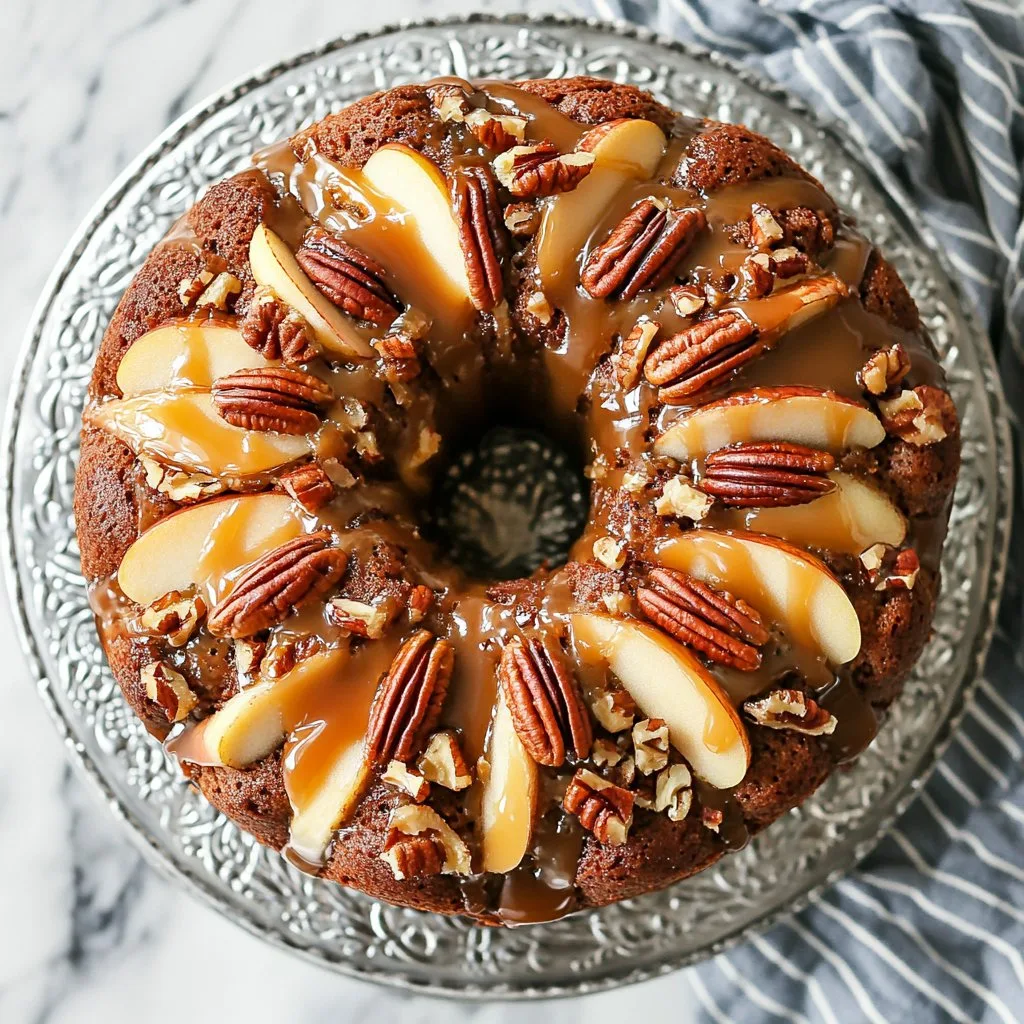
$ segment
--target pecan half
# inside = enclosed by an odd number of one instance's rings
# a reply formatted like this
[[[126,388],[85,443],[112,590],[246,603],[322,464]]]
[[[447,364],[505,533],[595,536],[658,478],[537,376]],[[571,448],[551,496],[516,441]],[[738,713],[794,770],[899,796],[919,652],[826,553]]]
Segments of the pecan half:
[[[464,256],[471,297],[475,308],[488,312],[501,302],[504,292],[502,261],[507,252],[508,242],[493,173],[489,167],[481,165],[461,168],[454,173],[451,180],[454,215]]]
[[[563,807],[568,813],[576,815],[583,827],[591,831],[600,842],[609,845],[620,845],[625,842],[632,823],[634,796],[631,792],[604,779],[588,769],[579,769],[570,782],[563,799]]]
[[[590,253],[582,268],[581,281],[585,290],[594,298],[611,298],[632,299],[642,291],[655,289],[667,279],[707,223],[704,212],[696,208],[672,209],[648,197],[637,204],[612,231],[607,239]]]
[[[381,326],[389,324],[401,313],[401,306],[385,283],[386,271],[382,266],[353,246],[321,228],[313,228],[307,234],[302,245],[296,254],[296,258],[303,270],[321,292],[350,316]]]
[[[454,661],[454,651],[447,641],[435,638],[428,630],[418,630],[402,645],[380,685],[371,710],[367,735],[367,755],[374,763],[384,764],[393,759],[408,762],[420,752],[427,737],[437,724],[447,692]]]
[[[787,729],[810,735],[827,735],[833,733],[837,724],[835,716],[799,690],[781,688],[774,690],[761,699],[745,701],[743,711],[757,724],[774,729]]]
[[[301,370],[279,367],[241,370],[217,379],[212,386],[213,402],[222,418],[232,425],[250,430],[271,431],[288,434],[305,434],[316,430],[320,424],[318,408],[334,402],[334,393],[324,381]]]
[[[826,475],[836,467],[832,454],[800,445],[787,443],[754,443],[721,449],[707,456],[701,488],[724,503],[734,507],[778,507],[804,504],[835,490],[835,482]]]
[[[760,647],[770,638],[757,611],[742,601],[713,588],[681,571],[658,568],[650,571],[648,578],[649,586],[637,588],[637,602],[644,615],[672,637],[704,654],[709,660],[744,671],[755,671],[761,663]]]
[[[724,380],[736,370],[760,354],[765,347],[754,324],[737,313],[727,311],[695,324],[681,332],[658,343],[648,357],[645,366],[645,376],[651,384],[659,387],[659,399],[668,404],[684,404],[691,395]]]
[[[283,621],[295,607],[324,593],[340,579],[347,563],[347,553],[332,544],[329,532],[321,531],[294,539],[269,552],[255,562],[240,576],[231,592],[215,606],[208,619],[208,628],[216,635],[246,638]]]
[[[334,484],[322,466],[317,462],[310,462],[287,472],[278,479],[277,486],[288,494],[307,511],[314,512],[331,501],[335,492]]]
[[[515,146],[495,158],[493,166],[498,179],[512,195],[522,199],[541,197],[572,190],[591,172],[595,158],[591,153],[575,152],[563,154],[553,142],[546,140],[535,144]]]
[[[505,645],[499,664],[498,674],[517,734],[531,756],[537,763],[550,766],[561,766],[569,752],[577,759],[586,758],[593,738],[589,717],[575,680],[561,654],[548,639],[514,637]]]
[[[320,350],[310,326],[301,314],[281,301],[268,289],[260,288],[255,293],[246,314],[239,324],[240,333],[249,346],[269,360],[282,360],[285,364],[292,365],[307,363],[316,357]]]

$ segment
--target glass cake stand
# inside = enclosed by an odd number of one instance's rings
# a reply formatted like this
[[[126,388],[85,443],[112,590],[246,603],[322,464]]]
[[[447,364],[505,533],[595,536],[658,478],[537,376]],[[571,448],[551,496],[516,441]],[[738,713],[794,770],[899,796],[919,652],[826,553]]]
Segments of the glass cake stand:
[[[793,910],[867,854],[910,800],[949,740],[987,651],[1003,576],[1011,501],[1009,433],[996,368],[983,333],[967,315],[931,239],[907,198],[882,167],[794,100],[721,58],[635,30],[566,18],[476,18],[412,25],[338,40],[259,72],[227,89],[179,120],[129,167],[88,217],[52,274],[26,338],[7,416],[3,472],[7,582],[36,685],[73,757],[157,868],[249,931],[338,972],[404,988],[463,997],[535,997],[594,991],[648,978],[710,955]],[[743,851],[663,892],[541,926],[497,931],[383,904],[303,874],[250,839],[189,788],[122,699],[99,645],[82,578],[72,519],[72,496],[81,414],[95,351],[121,294],[149,250],[210,183],[247,166],[250,153],[372,91],[448,73],[470,78],[596,75],[636,84],[683,112],[744,123],[774,139],[823,182],[899,269],[941,354],[962,419],[963,461],[943,563],[944,584],[929,645],[876,740],[852,770],[835,773],[813,799],[772,826]]]

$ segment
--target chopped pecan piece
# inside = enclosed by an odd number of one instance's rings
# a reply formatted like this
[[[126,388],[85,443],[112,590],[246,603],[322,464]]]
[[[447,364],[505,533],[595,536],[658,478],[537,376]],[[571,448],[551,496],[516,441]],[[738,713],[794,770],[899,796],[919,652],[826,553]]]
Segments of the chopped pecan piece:
[[[622,761],[624,753],[613,740],[601,737],[594,741],[591,752],[591,758],[597,767],[614,767]]]
[[[410,621],[417,623],[423,619],[432,606],[434,599],[434,594],[431,588],[421,584],[412,588],[407,603]]]
[[[577,815],[582,826],[591,831],[600,842],[607,845],[620,845],[625,842],[632,823],[634,796],[631,792],[604,779],[588,769],[579,769],[570,782],[563,799],[563,806],[567,813]]]
[[[296,255],[296,259],[309,278],[326,297],[350,316],[382,326],[389,324],[401,313],[401,306],[386,284],[386,271],[381,265],[348,243],[317,226],[309,231]]]
[[[189,596],[178,591],[172,591],[146,607],[139,617],[139,625],[146,631],[164,637],[171,646],[176,648],[184,645],[190,638],[207,611],[206,602],[198,594]]]
[[[630,333],[622,341],[615,360],[615,373],[620,386],[625,390],[630,390],[638,384],[641,378],[643,365],[650,347],[660,328],[660,323],[642,315],[638,320]]]
[[[714,832],[718,833],[724,820],[724,813],[722,809],[703,806],[701,809],[701,822],[704,827]]]
[[[593,545],[593,552],[596,559],[608,569],[616,570],[622,568],[626,560],[626,549],[622,543],[609,536],[604,536],[597,539]]]
[[[759,647],[768,642],[769,636],[757,611],[742,601],[713,588],[681,571],[658,568],[650,571],[648,578],[649,586],[637,589],[637,603],[645,616],[675,639],[698,650],[711,660],[744,671],[755,671],[761,663]]]
[[[546,140],[535,144],[515,146],[495,158],[493,166],[498,179],[514,196],[524,199],[546,196],[573,190],[590,172],[595,160],[593,154],[581,152],[561,153],[553,142]]]
[[[398,609],[388,601],[373,605],[358,601],[337,597],[329,602],[326,609],[327,619],[334,625],[346,630],[354,635],[370,639],[380,639]]]
[[[214,404],[220,414],[228,423],[245,429],[293,434],[305,434],[316,430],[320,424],[319,408],[334,402],[334,393],[324,381],[301,370],[278,367],[240,370],[214,381],[212,391]]]
[[[276,485],[288,494],[308,512],[315,512],[331,501],[335,492],[334,484],[319,462],[311,462],[300,466],[282,475]]]
[[[697,523],[706,517],[714,500],[712,496],[694,487],[681,476],[676,476],[669,479],[663,487],[663,492],[656,501],[655,510],[659,516],[686,517]]]
[[[602,727],[611,733],[618,733],[630,728],[634,721],[637,710],[635,703],[627,691],[620,689],[603,693],[591,702],[591,709],[595,717]]]
[[[183,676],[164,662],[158,661],[146,665],[142,668],[140,677],[149,700],[159,705],[166,715],[169,722],[175,723],[186,719],[198,702]]]
[[[153,489],[179,503],[202,500],[218,494],[227,489],[226,483],[218,478],[199,473],[190,473],[158,462],[140,455],[139,462],[145,475],[146,483]]]
[[[240,333],[249,346],[269,360],[280,360],[289,365],[297,365],[309,362],[319,354],[320,348],[308,323],[300,313],[281,301],[269,289],[259,288],[254,295],[247,312],[239,324]]]
[[[234,661],[237,674],[240,680],[249,680],[255,675],[266,652],[266,643],[241,639],[236,639],[233,643]]]
[[[540,211],[535,204],[528,202],[517,202],[506,205],[503,216],[503,221],[510,234],[516,237],[530,237],[535,234],[539,227],[541,218]]]
[[[214,278],[214,274],[208,269],[202,269],[195,277],[182,279],[179,284],[178,291],[178,296],[182,306],[187,308],[192,306]]]
[[[804,504],[833,491],[837,485],[826,475],[836,467],[832,454],[796,444],[777,442],[744,444],[718,450],[707,457],[701,487],[725,504],[735,507],[778,507]]]
[[[420,352],[423,340],[429,333],[432,323],[426,315],[411,307],[392,323],[384,337],[371,340],[371,346],[381,355],[384,365],[384,377],[392,385],[414,379],[421,371]]]
[[[649,382],[659,388],[659,398],[668,404],[685,404],[691,395],[724,380],[736,370],[760,354],[766,348],[760,340],[755,325],[737,313],[724,312],[695,324],[657,344],[645,362],[645,374]]]
[[[502,261],[507,253],[508,245],[493,172],[488,166],[478,166],[460,168],[452,177],[453,211],[464,256],[471,297],[475,308],[488,312],[501,302],[504,292]]]
[[[463,121],[479,142],[486,148],[496,152],[503,152],[513,146],[524,142],[527,119],[519,115],[495,114],[483,108],[476,108],[465,115]]]
[[[674,285],[669,290],[669,298],[677,314],[682,317],[688,317],[697,313],[705,306],[707,299],[705,294],[692,286],[682,285]]]
[[[896,398],[879,400],[878,405],[883,425],[887,432],[915,446],[926,446],[940,442],[956,429],[957,413],[951,398],[944,390],[928,385],[921,385],[912,390],[903,390]]]
[[[499,665],[498,674],[517,734],[533,759],[543,765],[560,766],[569,752],[578,760],[585,758],[590,750],[592,734],[589,718],[576,682],[561,654],[548,639],[513,637],[504,647]]]
[[[440,85],[430,87],[428,91],[432,104],[442,121],[460,123],[464,122],[466,117],[474,109],[469,101],[469,96],[466,89],[455,83],[445,83]]]
[[[749,700],[744,703],[743,710],[757,724],[774,729],[787,729],[810,735],[827,735],[833,733],[838,723],[834,715],[798,690],[782,688],[774,690],[764,697],[756,700]]]
[[[457,737],[452,730],[442,730],[432,734],[419,761],[419,767],[426,779],[453,791],[460,791],[472,785],[472,773],[466,761]]]
[[[324,593],[340,579],[347,563],[347,553],[332,544],[329,532],[321,531],[294,539],[271,551],[256,561],[239,577],[230,593],[218,603],[208,618],[208,628],[216,635],[247,638],[284,620],[293,608]]]
[[[421,803],[426,800],[430,790],[430,783],[418,769],[412,768],[400,761],[391,760],[380,777],[383,782],[405,793],[416,803]]]
[[[447,641],[435,638],[428,630],[418,630],[402,645],[380,685],[371,710],[367,735],[367,755],[373,763],[384,764],[393,759],[408,762],[420,752],[427,737],[437,724],[447,692],[454,660],[454,651]]]
[[[831,220],[825,212],[802,206],[773,210],[760,203],[754,203],[748,222],[737,225],[733,233],[736,240],[763,250],[770,249],[780,244],[799,249],[811,256],[830,249],[834,243],[834,228]]]
[[[234,299],[241,293],[242,285],[239,279],[230,273],[222,272],[211,281],[195,301],[196,307],[211,306],[222,311],[228,311],[229,306],[233,305]]]
[[[891,589],[913,590],[920,570],[920,562],[916,552],[909,548],[898,551],[889,545],[877,543],[860,554],[859,559],[866,572],[869,581],[876,591]]]
[[[259,670],[261,675],[270,678],[279,678],[289,673],[301,662],[324,650],[324,644],[320,637],[312,634],[307,634],[296,638],[278,642],[266,652],[260,663]]]
[[[633,725],[632,736],[634,748],[634,759],[636,767],[642,774],[648,775],[665,768],[668,762],[669,738],[667,725],[664,720],[647,718]]]
[[[873,353],[857,375],[857,383],[870,395],[881,396],[895,389],[906,376],[911,367],[910,358],[901,344],[898,343],[888,348],[879,350]]]
[[[770,209],[762,203],[753,203],[749,220],[751,241],[757,248],[768,249],[784,240],[784,232]]]
[[[610,298],[632,299],[643,290],[654,290],[668,278],[707,223],[704,213],[698,208],[674,209],[652,199],[644,199],[633,208],[613,230],[607,239],[590,253],[582,269],[581,282],[585,290],[594,298]]]
[[[469,874],[471,867],[470,852],[465,843],[436,811],[424,805],[411,804],[397,807],[391,812],[381,858],[389,864],[396,879],[420,877],[441,873]]]
[[[692,775],[685,764],[672,764],[659,774],[656,781],[653,810],[666,813],[670,820],[681,821],[687,816],[692,805]]]

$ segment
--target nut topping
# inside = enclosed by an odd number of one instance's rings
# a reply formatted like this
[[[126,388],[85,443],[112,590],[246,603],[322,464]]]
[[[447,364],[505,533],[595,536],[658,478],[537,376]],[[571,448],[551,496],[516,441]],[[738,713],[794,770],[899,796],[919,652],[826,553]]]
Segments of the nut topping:
[[[582,826],[591,831],[600,842],[607,845],[620,845],[625,842],[632,823],[634,796],[631,792],[604,779],[588,769],[579,769],[570,782],[563,799],[563,808],[569,813],[578,816]]]
[[[383,782],[405,793],[416,803],[421,803],[429,796],[430,784],[420,771],[407,765],[401,761],[391,760],[380,777]]]
[[[139,617],[139,625],[146,631],[164,637],[174,649],[183,646],[192,635],[201,619],[205,616],[207,608],[204,599],[200,595],[187,596],[178,591],[172,591],[145,608]]]
[[[206,287],[195,301],[196,307],[212,306],[220,311],[227,311],[234,300],[242,291],[242,285],[238,278],[227,272],[221,272]]]
[[[589,718],[576,683],[561,654],[548,639],[513,637],[504,648],[499,665],[498,674],[517,734],[531,757],[541,765],[561,766],[568,753],[581,760],[589,754],[592,736]]]
[[[648,775],[665,768],[668,762],[669,738],[667,725],[663,719],[643,719],[632,727],[632,737],[634,748],[634,759],[636,767],[642,774]]]
[[[426,315],[413,307],[409,307],[391,324],[383,337],[371,340],[371,344],[381,357],[383,362],[384,378],[393,385],[413,379],[421,372],[422,366],[419,357],[423,340],[429,333],[432,323]]]
[[[561,153],[553,142],[546,140],[536,144],[515,146],[495,158],[493,166],[498,179],[514,196],[523,199],[547,196],[572,190],[591,172],[595,158],[591,153],[579,152]]]
[[[502,301],[504,290],[501,261],[507,252],[507,240],[493,172],[486,165],[461,168],[452,178],[453,211],[464,256],[472,301],[477,310],[490,311]]]
[[[381,858],[389,864],[396,879],[420,877],[441,873],[469,874],[471,869],[470,852],[465,843],[436,811],[424,805],[403,805],[392,810],[388,822],[388,829]]]
[[[768,642],[769,635],[758,612],[742,601],[715,589],[681,571],[658,568],[650,572],[648,579],[650,586],[637,589],[637,603],[646,617],[675,639],[701,652],[712,661],[744,671],[756,671],[761,661],[759,647]]]
[[[656,513],[660,516],[671,516],[688,518],[696,522],[703,520],[709,512],[714,500],[710,495],[694,487],[681,476],[676,476],[669,479],[664,485],[662,495],[657,498],[655,505]]]
[[[321,531],[297,538],[271,551],[253,563],[238,579],[230,593],[214,608],[208,619],[208,628],[216,635],[247,638],[284,620],[295,607],[324,593],[340,579],[347,563],[347,555],[342,549],[332,546],[330,534]]]
[[[608,569],[616,570],[622,568],[626,560],[626,552],[625,545],[609,536],[602,536],[593,543],[593,553],[596,559]]]
[[[386,603],[373,605],[358,601],[337,597],[328,602],[326,610],[326,617],[332,624],[354,635],[369,639],[380,639],[397,610]]]
[[[723,381],[736,370],[760,354],[766,346],[759,340],[756,326],[736,312],[724,312],[695,324],[681,332],[658,343],[646,360],[645,375],[650,383],[659,387],[659,398],[667,404],[685,404],[691,395]]]
[[[407,601],[410,621],[417,623],[421,621],[430,609],[434,601],[434,593],[430,587],[422,584],[413,587]]]
[[[381,265],[348,243],[321,228],[313,228],[308,232],[302,245],[296,254],[296,259],[309,278],[326,297],[350,316],[381,326],[389,325],[401,312],[400,304],[390,291],[385,282],[386,271]]]
[[[829,453],[790,443],[755,443],[721,449],[707,456],[701,488],[727,505],[735,507],[778,507],[804,504],[833,491],[836,485],[826,474],[835,469],[835,458]]]
[[[879,400],[878,405],[883,425],[888,432],[915,446],[925,446],[940,442],[956,429],[957,415],[951,397],[943,390],[927,385],[921,385],[912,390],[903,390],[896,398]]]
[[[653,809],[665,813],[673,821],[682,821],[687,815],[692,805],[692,775],[685,764],[673,764],[659,774],[656,781]]]
[[[591,252],[582,268],[581,281],[585,290],[594,298],[611,298],[632,299],[645,290],[654,290],[667,279],[707,223],[704,213],[697,208],[673,209],[649,198],[641,201],[623,219],[604,242]]]
[[[296,365],[310,362],[319,354],[320,348],[308,323],[300,313],[281,301],[269,289],[259,288],[254,295],[247,312],[239,324],[240,333],[249,346],[269,360],[281,360],[287,365]]]
[[[611,733],[618,733],[630,728],[634,721],[637,710],[635,703],[627,691],[620,689],[604,693],[591,702],[591,709],[595,717],[602,727]]]
[[[513,236],[524,238],[534,236],[540,225],[540,211],[535,204],[527,202],[517,202],[506,205],[503,216],[503,220],[506,227]]]
[[[437,723],[449,685],[455,654],[447,641],[435,638],[428,630],[418,630],[402,645],[380,685],[371,710],[367,735],[367,755],[373,763],[384,764],[393,759],[409,762],[420,752],[427,737]]]
[[[638,384],[641,378],[643,365],[650,347],[660,328],[660,323],[642,315],[638,320],[630,333],[622,341],[614,362],[616,377],[623,390],[630,390]]]
[[[745,701],[743,711],[757,724],[774,729],[787,729],[810,735],[828,735],[834,732],[837,722],[836,717],[800,691],[792,689],[775,689],[763,698]]]
[[[318,408],[334,402],[334,394],[328,385],[317,377],[300,370],[277,367],[240,370],[214,381],[212,391],[214,404],[220,414],[228,423],[244,429],[292,434],[305,434],[316,430],[320,423]]]
[[[166,715],[169,722],[175,723],[186,719],[198,702],[183,676],[165,663],[158,661],[142,667],[140,677],[149,700],[159,705]]]
[[[857,375],[857,383],[869,394],[880,396],[892,391],[901,383],[911,368],[910,358],[901,344],[897,343],[890,348],[877,350],[867,361]]]
[[[466,761],[457,737],[452,730],[443,730],[435,733],[430,737],[425,750],[419,760],[419,768],[426,779],[453,791],[460,791],[470,786],[473,780],[471,771]]]
[[[788,247],[794,247],[812,256],[831,248],[834,243],[834,228],[832,222],[825,212],[802,206],[773,210],[760,203],[753,203],[748,221],[737,225],[734,234],[735,240],[762,250],[772,249],[781,243]]]
[[[311,462],[300,466],[282,475],[277,481],[277,485],[288,494],[308,512],[315,512],[331,501],[335,492],[334,484],[323,467],[317,462]]]
[[[483,108],[476,108],[464,116],[463,121],[472,133],[483,146],[495,152],[502,152],[524,141],[527,119],[523,116],[492,113]]]
[[[144,456],[139,456],[139,463],[145,474],[146,483],[155,490],[166,495],[172,500],[179,503],[201,500],[219,494],[228,488],[225,482],[215,477],[200,473],[192,473],[160,463]]]
[[[897,551],[891,546],[881,543],[876,543],[860,554],[859,559],[867,575],[869,581],[876,591],[891,589],[913,590],[920,571],[920,562],[916,552],[908,548]]]

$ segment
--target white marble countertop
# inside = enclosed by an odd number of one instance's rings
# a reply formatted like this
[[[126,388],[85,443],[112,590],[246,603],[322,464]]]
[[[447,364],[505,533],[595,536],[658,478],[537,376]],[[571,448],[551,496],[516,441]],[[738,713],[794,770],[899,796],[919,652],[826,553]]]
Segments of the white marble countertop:
[[[0,877],[0,1020],[7,1024],[105,1021],[189,1022],[340,1020],[405,1021],[518,1021],[546,1013],[561,1021],[614,1019],[645,1001],[645,1015],[660,1006],[677,1022],[686,1021],[699,1001],[685,973],[620,992],[553,1004],[545,1009],[496,1003],[461,1007],[338,978],[259,942],[161,879],[143,861],[99,800],[73,775],[20,657],[5,597],[0,596],[0,649],[7,651],[8,669],[0,681]],[[371,4],[265,0],[6,0],[0,62],[0,234],[8,248],[0,277],[0,306],[5,313],[0,353],[0,394],[6,395],[15,354],[35,300],[69,236],[116,174],[173,119],[208,94],[251,69],[339,34],[404,19],[466,11],[461,0],[376,0]],[[573,10],[571,2],[514,0],[503,5],[510,10]],[[217,965],[216,985],[206,981],[201,962]]]

